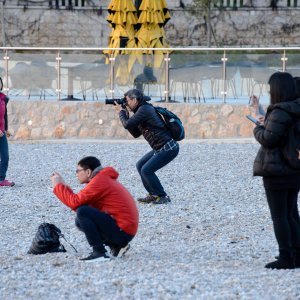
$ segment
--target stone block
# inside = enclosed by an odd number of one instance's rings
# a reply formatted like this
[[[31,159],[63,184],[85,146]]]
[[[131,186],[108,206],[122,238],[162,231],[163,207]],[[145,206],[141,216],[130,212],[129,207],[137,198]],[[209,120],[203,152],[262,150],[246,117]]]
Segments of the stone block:
[[[31,135],[31,131],[28,127],[22,126],[21,126],[15,130],[14,131],[15,133],[14,138],[17,140],[25,140],[30,139]]]
[[[222,105],[220,110],[221,114],[221,116],[226,117],[228,117],[233,111],[233,107],[230,105],[225,104],[223,105]]]
[[[54,133],[54,137],[60,139],[64,136],[65,132],[65,124],[66,123],[62,122],[55,128]]]
[[[30,138],[33,139],[43,139],[42,128],[40,127],[36,128],[33,128],[31,131]]]

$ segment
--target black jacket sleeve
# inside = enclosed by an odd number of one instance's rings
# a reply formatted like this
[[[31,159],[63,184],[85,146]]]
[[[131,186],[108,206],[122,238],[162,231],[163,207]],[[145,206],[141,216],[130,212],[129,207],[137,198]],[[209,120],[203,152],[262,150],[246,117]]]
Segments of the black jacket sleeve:
[[[143,105],[138,108],[138,110],[130,117],[128,117],[126,112],[123,110],[120,111],[120,119],[125,129],[130,129],[137,128],[142,122],[146,121],[149,113],[148,114],[148,109],[146,105]]]
[[[254,128],[254,135],[256,140],[263,146],[267,148],[273,148],[280,145],[287,131],[287,129],[291,124],[293,120],[292,116],[287,112],[280,109],[276,108],[266,115],[266,117],[264,126],[258,126]]]
[[[134,138],[138,138],[142,134],[138,127],[139,126],[129,126],[128,128],[128,123],[131,118],[129,118],[129,116],[126,110],[122,109],[119,114],[119,117],[122,124],[125,129],[127,129]]]

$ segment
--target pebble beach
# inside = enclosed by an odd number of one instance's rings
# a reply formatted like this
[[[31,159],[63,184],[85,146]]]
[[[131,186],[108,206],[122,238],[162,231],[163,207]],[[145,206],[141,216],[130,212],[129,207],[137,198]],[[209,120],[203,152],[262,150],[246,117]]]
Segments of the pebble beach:
[[[10,142],[10,162],[7,179],[15,181],[15,187],[0,188],[0,299],[39,299],[117,299],[281,299],[300,299],[300,269],[290,270],[265,270],[264,265],[274,259],[278,252],[261,178],[252,177],[252,164],[259,147],[253,139],[238,140],[186,140],[180,143],[180,153],[176,159],[157,173],[173,202],[166,205],[138,204],[140,221],[138,233],[131,243],[131,247],[124,257],[104,262],[88,263],[79,260],[91,251],[82,232],[78,231],[74,224],[75,214],[55,197],[52,192],[50,177],[53,171],[58,171],[76,192],[82,188],[77,181],[75,174],[77,162],[84,156],[92,155],[99,158],[103,166],[112,166],[120,173],[119,180],[131,192],[135,199],[146,194],[135,167],[136,161],[151,148],[143,140],[89,141],[72,140],[25,142]],[[52,223],[59,227],[66,238],[78,250],[77,254],[66,241],[60,239],[68,252],[39,255],[27,254],[37,229],[42,222]]]

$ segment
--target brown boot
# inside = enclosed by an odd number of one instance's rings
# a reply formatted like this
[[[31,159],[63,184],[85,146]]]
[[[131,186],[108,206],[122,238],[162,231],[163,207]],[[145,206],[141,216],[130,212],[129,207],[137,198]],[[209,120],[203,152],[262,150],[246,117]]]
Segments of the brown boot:
[[[154,200],[155,202],[156,197],[150,194],[149,193],[146,197],[142,198],[138,198],[137,201],[141,203],[153,203]]]

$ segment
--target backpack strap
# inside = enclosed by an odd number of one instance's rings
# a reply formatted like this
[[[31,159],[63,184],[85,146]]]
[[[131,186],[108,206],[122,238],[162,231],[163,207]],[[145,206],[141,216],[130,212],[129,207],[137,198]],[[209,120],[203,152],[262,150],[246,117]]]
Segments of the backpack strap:
[[[77,253],[78,253],[77,249],[68,241],[66,240],[65,236],[61,233],[58,235],[63,238],[75,251]]]

